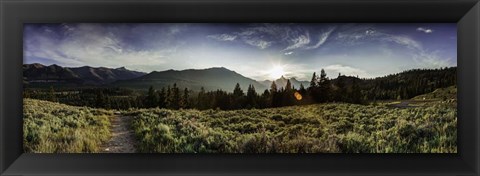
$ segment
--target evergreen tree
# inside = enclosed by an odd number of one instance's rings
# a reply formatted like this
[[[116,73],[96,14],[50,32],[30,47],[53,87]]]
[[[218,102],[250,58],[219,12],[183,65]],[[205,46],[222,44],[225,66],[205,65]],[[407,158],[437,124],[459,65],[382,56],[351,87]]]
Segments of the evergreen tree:
[[[316,88],[318,84],[318,77],[317,77],[315,72],[314,71],[312,78],[310,82],[310,87],[308,88]]]
[[[281,94],[279,93],[282,93],[278,91],[277,86],[275,82],[276,81],[273,81],[270,87],[270,93],[271,99],[270,97],[271,103],[270,102],[271,106],[272,107],[277,107],[281,106]]]
[[[285,88],[285,89],[282,94],[282,106],[289,106],[293,105],[295,101],[294,92],[292,88],[292,86],[290,80],[287,80],[287,82]]]
[[[167,95],[165,87],[162,87],[161,91],[159,92],[158,93],[158,107],[161,108],[166,108],[166,101]]]
[[[181,107],[185,109],[190,108],[189,97],[189,90],[186,88],[185,87],[181,102]]]
[[[260,99],[260,108],[267,108],[271,107],[271,102],[272,102],[270,93],[267,88],[266,90],[265,88],[265,90],[261,96]]]
[[[243,96],[244,96],[244,92],[243,91],[240,87],[239,83],[238,82],[235,86],[235,87],[233,91],[233,95],[238,97]]]
[[[166,108],[171,109],[173,108],[173,93],[170,85],[168,85],[166,92],[166,103],[165,101]]]
[[[150,86],[150,87],[147,94],[146,101],[147,106],[151,108],[159,106],[158,105],[158,99],[159,99],[158,95],[153,87],[154,86]]]
[[[330,82],[324,70],[325,69],[321,69],[321,71],[320,78],[318,83],[319,93],[318,91],[319,96],[317,98],[319,102],[326,102],[330,100],[330,96],[331,88]]]
[[[335,101],[344,102],[346,101],[346,99],[345,97],[347,92],[346,91],[345,83],[343,77],[342,78],[339,72],[339,75],[336,80],[336,88],[337,88],[335,92]]]
[[[247,92],[246,103],[246,107],[249,108],[256,108],[257,106],[257,96],[258,96],[253,85],[249,85]]]
[[[232,109],[240,109],[244,107],[244,99],[243,101],[244,93],[240,86],[238,82],[235,86],[231,99],[231,105]]]
[[[201,87],[201,89],[198,94],[196,103],[196,107],[201,110],[208,109],[208,105],[206,101],[204,100],[207,100],[206,95],[207,97],[204,87]]]
[[[171,91],[172,96],[171,100],[172,100],[171,104],[171,108],[174,109],[179,109],[180,107],[180,105],[181,97],[179,88],[178,88],[176,83],[174,83]]]

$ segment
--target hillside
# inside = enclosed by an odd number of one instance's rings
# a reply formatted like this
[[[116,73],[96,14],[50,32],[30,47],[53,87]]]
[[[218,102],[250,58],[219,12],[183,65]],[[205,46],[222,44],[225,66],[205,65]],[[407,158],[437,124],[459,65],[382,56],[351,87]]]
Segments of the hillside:
[[[145,73],[128,70],[123,67],[119,68],[91,67],[87,66],[79,67],[64,67],[53,64],[54,65],[47,66],[40,64],[37,63],[33,64],[23,64],[23,71],[24,83],[29,86],[44,86],[57,85],[70,86],[93,85],[102,85],[110,83],[119,80],[123,80],[135,78],[145,75]]]
[[[451,87],[444,88],[440,88],[430,93],[420,95],[413,98],[411,99],[416,100],[440,100],[444,101],[449,100],[456,100],[457,98],[457,87],[455,86],[449,86]]]
[[[112,84],[112,86],[135,88],[147,89],[151,86],[158,88],[165,87],[176,83],[178,87],[185,88],[189,88],[190,90],[199,91],[203,86],[205,90],[210,91],[220,89],[231,92],[237,83],[239,83],[241,88],[245,91],[251,83],[256,89],[258,91],[266,89],[266,86],[263,85],[252,79],[243,76],[235,72],[222,67],[215,67],[217,68],[199,69],[192,69],[177,71],[179,70],[168,70],[159,72],[155,71],[143,76],[134,79],[128,80],[117,81]]]

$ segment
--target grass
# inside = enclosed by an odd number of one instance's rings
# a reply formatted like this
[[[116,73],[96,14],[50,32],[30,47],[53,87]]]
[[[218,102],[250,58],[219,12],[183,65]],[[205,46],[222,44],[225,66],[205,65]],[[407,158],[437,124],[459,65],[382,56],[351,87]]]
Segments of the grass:
[[[24,151],[32,153],[87,153],[98,152],[102,143],[109,139],[111,135],[109,131],[110,122],[109,119],[113,112],[100,109],[70,106],[46,101],[28,99],[24,99],[24,123],[23,127],[24,133],[23,137],[24,145]]]
[[[386,106],[360,105],[340,103],[309,105],[256,110],[235,110],[231,111],[211,110],[202,111],[191,110],[142,109],[128,112],[128,114],[135,117],[133,124],[136,136],[139,141],[139,152],[170,153],[457,153],[457,131],[456,107],[439,103],[429,107],[407,108],[403,109],[395,108],[387,108]]]

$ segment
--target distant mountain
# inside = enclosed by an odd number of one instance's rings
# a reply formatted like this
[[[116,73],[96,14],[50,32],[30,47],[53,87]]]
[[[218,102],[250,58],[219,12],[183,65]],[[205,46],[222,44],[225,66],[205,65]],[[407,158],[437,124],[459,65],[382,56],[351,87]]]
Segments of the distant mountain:
[[[37,85],[64,85],[69,86],[92,85],[102,85],[114,82],[114,81],[121,80],[131,79],[139,77],[145,75],[146,73],[128,70],[123,67],[119,68],[91,67],[87,66],[81,67],[62,67],[54,64],[49,66],[42,65],[42,64],[35,63],[33,64],[23,64],[23,71],[24,83],[34,86]]]
[[[178,70],[155,71],[143,76],[134,79],[117,81],[112,84],[113,86],[146,89],[153,85],[157,89],[170,85],[171,87],[175,82],[178,87],[191,89],[197,91],[204,87],[208,91],[220,89],[230,92],[234,89],[236,83],[239,83],[241,88],[246,92],[248,85],[252,84],[255,88],[257,92],[263,92],[267,87],[252,79],[243,76],[235,72],[222,67],[213,67],[215,68],[201,69],[190,69],[178,71]]]
[[[302,83],[305,88],[309,87],[310,84],[309,81],[299,81],[295,79],[297,78],[290,78],[288,79],[283,76],[282,76],[278,79],[274,81],[279,89],[286,86],[288,80],[290,80],[291,84],[297,89],[299,89]],[[271,87],[272,81],[268,80],[264,80],[266,81],[261,81],[260,83],[269,88]]]

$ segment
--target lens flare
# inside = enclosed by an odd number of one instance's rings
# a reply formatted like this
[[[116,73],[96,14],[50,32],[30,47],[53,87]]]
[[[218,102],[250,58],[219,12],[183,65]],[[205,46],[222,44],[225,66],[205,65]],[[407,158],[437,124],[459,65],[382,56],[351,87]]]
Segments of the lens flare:
[[[298,101],[302,100],[302,96],[299,92],[295,92],[294,95],[295,97]]]

